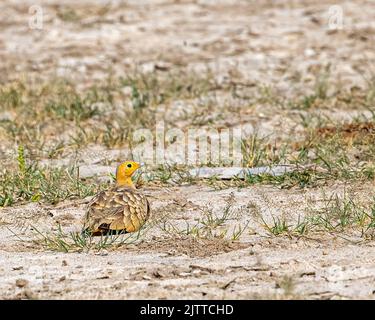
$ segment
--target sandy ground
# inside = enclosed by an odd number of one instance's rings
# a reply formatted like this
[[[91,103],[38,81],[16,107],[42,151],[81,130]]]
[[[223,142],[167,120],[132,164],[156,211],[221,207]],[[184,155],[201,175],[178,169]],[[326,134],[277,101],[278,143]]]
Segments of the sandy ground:
[[[205,186],[176,187],[167,191],[145,190],[150,197],[154,221],[165,215],[169,224],[184,231],[186,223],[194,224],[205,209],[213,207],[214,214],[220,215],[226,204],[225,199],[232,196],[235,203],[231,209],[232,215],[222,228],[230,237],[232,228],[249,223],[239,241],[212,239],[202,239],[167,232],[159,223],[147,230],[140,241],[115,249],[74,253],[54,253],[31,240],[41,238],[27,226],[37,226],[39,231],[45,232],[56,229],[58,222],[68,231],[80,229],[85,203],[63,203],[56,207],[46,207],[35,204],[3,210],[2,215],[1,253],[0,268],[3,275],[1,283],[1,298],[64,298],[83,299],[156,298],[235,299],[240,298],[253,299],[278,298],[319,299],[372,298],[375,290],[374,273],[374,242],[362,242],[360,237],[345,234],[331,235],[323,233],[299,238],[272,237],[267,233],[257,215],[260,211],[267,224],[272,222],[271,216],[287,216],[291,222],[298,220],[296,216],[306,214],[307,203],[312,199],[319,200],[325,192],[333,188],[337,191],[343,191],[343,186],[337,185],[324,190],[305,191],[278,190],[268,187],[255,187],[247,189],[229,189],[217,191]],[[356,187],[357,197],[366,197],[368,186]]]
[[[199,239],[189,236],[170,234],[157,225],[150,228],[140,241],[118,249],[75,253],[52,252],[31,240],[37,237],[31,226],[44,231],[55,230],[59,222],[67,230],[79,230],[87,199],[83,201],[66,201],[54,207],[35,203],[0,209],[0,299],[35,299],[132,299],[143,298],[164,299],[181,298],[214,299],[264,298],[343,299],[373,298],[375,291],[374,243],[354,236],[324,234],[298,238],[272,237],[267,233],[258,217],[259,212],[267,222],[273,217],[285,217],[293,223],[305,215],[310,203],[318,203],[325,193],[342,192],[346,185],[331,184],[322,189],[284,190],[269,186],[254,186],[246,188],[218,190],[202,185],[172,187],[167,189],[146,188],[152,207],[154,219],[167,216],[169,223],[181,228],[195,221],[207,207],[219,215],[225,206],[225,200],[232,193],[235,200],[232,208],[235,218],[226,222],[223,228],[227,230],[228,240]],[[28,26],[28,8],[36,1],[15,0],[0,2],[0,80],[4,82],[24,76],[69,77],[86,87],[110,71],[120,74],[137,66],[145,72],[182,66],[194,70],[203,70],[208,66],[214,70],[218,81],[235,81],[268,83],[287,93],[289,80],[293,82],[293,93],[312,81],[316,69],[331,63],[332,77],[345,86],[360,86],[365,83],[358,70],[367,70],[367,63],[374,62],[375,8],[373,1],[339,1],[344,11],[344,26],[342,30],[328,30],[328,8],[337,1],[107,1],[63,1],[65,6],[73,6],[80,18],[80,23],[58,19],[57,12],[65,10],[60,1],[40,1],[45,15],[43,30],[30,30]],[[263,121],[269,130],[280,128],[282,121],[271,119],[272,112],[256,110],[256,121]],[[370,197],[373,184],[349,186],[350,193],[363,198]],[[248,225],[239,240],[231,241],[230,236],[238,225]],[[103,2],[111,4],[103,10]]]
[[[135,66],[146,72],[162,68],[169,69],[175,66],[184,66],[197,70],[213,69],[218,79],[254,83],[269,83],[280,86],[281,90],[288,90],[287,81],[296,78],[294,85],[304,88],[305,83],[313,80],[312,75],[317,68],[332,63],[332,75],[345,85],[361,85],[363,81],[357,70],[366,71],[375,57],[373,49],[374,31],[374,9],[371,1],[298,1],[205,1],[82,1],[78,4],[71,0],[65,0],[63,4],[57,1],[40,1],[44,17],[42,30],[29,28],[29,8],[36,1],[14,0],[0,3],[1,14],[0,56],[2,60],[2,78],[9,79],[26,72],[29,78],[33,73],[39,75],[72,77],[87,85],[103,77],[109,70],[120,75]],[[329,26],[329,13],[333,5],[339,5],[343,13],[343,23],[340,29],[331,30]],[[78,23],[67,14],[73,9]]]

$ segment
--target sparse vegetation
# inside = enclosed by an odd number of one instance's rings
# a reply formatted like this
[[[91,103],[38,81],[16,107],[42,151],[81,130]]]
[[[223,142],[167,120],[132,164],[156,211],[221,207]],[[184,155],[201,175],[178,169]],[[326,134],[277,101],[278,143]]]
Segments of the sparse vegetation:
[[[87,252],[91,250],[98,252],[105,249],[114,249],[131,244],[137,241],[144,232],[145,228],[140,229],[138,232],[129,234],[105,235],[98,237],[93,237],[82,232],[66,232],[62,230],[61,226],[58,226],[58,230],[55,232],[42,232],[35,227],[31,227],[35,234],[34,243],[41,245],[47,250],[69,253],[70,252]]]
[[[312,235],[316,233],[325,232],[334,234],[355,235],[359,238],[370,240],[374,239],[375,215],[375,197],[368,205],[362,205],[356,202],[349,194],[345,193],[342,197],[337,194],[334,194],[323,200],[324,206],[317,209],[311,209],[303,218],[299,218],[296,224],[288,223],[285,219],[277,217],[273,217],[273,223],[268,223],[260,216],[264,227],[268,233],[277,236],[283,235],[294,236]]]
[[[83,198],[87,196],[95,194],[99,190],[101,186],[93,183],[89,184],[82,182],[77,174],[79,172],[73,168],[69,169],[43,168],[34,163],[27,163],[23,146],[19,146],[18,151],[18,170],[14,171],[4,169],[0,174],[0,206],[9,206],[21,202],[31,201],[36,202],[40,201],[55,204],[62,200],[76,198]]]
[[[240,224],[236,224],[229,227],[232,221],[236,221],[237,217],[244,213],[233,207],[233,195],[225,202],[227,203],[220,213],[214,213],[212,208],[208,207],[200,209],[199,217],[196,219],[194,223],[186,222],[184,227],[172,223],[166,219],[159,224],[162,230],[168,234],[177,235],[190,236],[201,239],[214,239],[239,240],[241,236],[247,229],[249,222],[248,220],[244,225]]]
[[[103,145],[109,148],[120,146],[131,146],[132,130],[139,128],[146,128],[153,129],[155,122],[155,106],[176,99],[193,99],[206,94],[215,89],[215,85],[209,72],[201,76],[194,74],[186,75],[181,71],[167,75],[160,76],[156,73],[147,77],[140,73],[129,74],[126,78],[113,79],[109,78],[106,82],[79,90],[71,83],[61,79],[39,84],[33,84],[18,82],[0,86],[0,112],[10,112],[17,115],[0,121],[0,141],[26,145],[34,158],[52,157],[74,151],[91,143]],[[59,155],[52,151],[59,150]]]

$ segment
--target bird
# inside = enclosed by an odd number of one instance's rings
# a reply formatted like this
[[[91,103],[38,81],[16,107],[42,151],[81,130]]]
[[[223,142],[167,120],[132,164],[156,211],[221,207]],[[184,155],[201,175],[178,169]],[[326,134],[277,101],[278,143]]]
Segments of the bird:
[[[132,180],[132,176],[136,170],[142,166],[137,162],[131,161],[125,161],[118,165],[116,171],[116,185],[95,195],[88,204],[84,219],[83,231],[87,234],[95,236],[110,234],[118,234],[135,232],[139,230],[150,217],[150,205],[145,195],[136,188]]]

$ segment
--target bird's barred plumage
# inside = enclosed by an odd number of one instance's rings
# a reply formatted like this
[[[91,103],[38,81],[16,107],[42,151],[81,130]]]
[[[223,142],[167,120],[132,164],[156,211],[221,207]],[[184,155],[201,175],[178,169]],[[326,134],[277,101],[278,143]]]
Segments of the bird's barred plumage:
[[[128,186],[116,186],[110,189],[100,192],[90,202],[85,216],[84,229],[94,235],[105,234],[109,232],[134,232],[139,230],[149,217],[150,213],[150,207],[147,198],[139,191]]]

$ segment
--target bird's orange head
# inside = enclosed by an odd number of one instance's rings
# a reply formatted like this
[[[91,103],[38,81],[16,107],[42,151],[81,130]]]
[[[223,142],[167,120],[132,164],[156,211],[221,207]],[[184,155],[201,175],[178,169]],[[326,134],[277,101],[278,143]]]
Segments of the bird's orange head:
[[[117,185],[121,186],[126,185],[135,188],[131,178],[135,171],[142,166],[138,163],[133,161],[125,161],[118,166],[116,172],[116,177]]]

